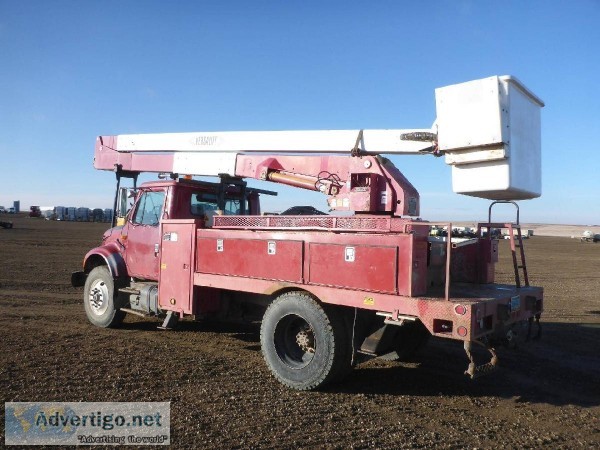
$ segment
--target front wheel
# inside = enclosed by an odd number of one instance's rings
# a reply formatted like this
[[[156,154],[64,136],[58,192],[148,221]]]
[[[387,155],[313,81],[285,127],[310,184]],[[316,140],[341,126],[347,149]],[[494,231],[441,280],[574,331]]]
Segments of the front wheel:
[[[344,323],[337,310],[330,308],[325,309],[314,299],[304,292],[289,292],[280,296],[269,306],[263,318],[261,328],[261,346],[264,358],[270,370],[279,381],[289,387],[299,390],[309,390],[318,388],[343,376],[350,369],[351,351]]]
[[[84,308],[89,321],[93,324],[100,327],[117,327],[122,323],[125,313],[118,309],[118,292],[115,294],[115,283],[110,272],[106,266],[98,266],[93,269],[87,277],[84,289]]]

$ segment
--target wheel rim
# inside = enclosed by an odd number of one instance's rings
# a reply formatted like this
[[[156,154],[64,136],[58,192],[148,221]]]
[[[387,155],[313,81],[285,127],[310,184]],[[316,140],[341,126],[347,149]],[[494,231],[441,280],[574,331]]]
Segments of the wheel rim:
[[[316,351],[316,346],[314,332],[309,323],[302,317],[294,314],[290,314],[282,318],[277,324],[274,335],[274,339],[275,349],[281,361],[293,369],[300,369],[307,366],[313,358]]]
[[[90,306],[92,313],[99,316],[103,315],[106,311],[108,307],[108,303],[109,293],[107,284],[101,280],[96,280],[91,285],[88,297],[88,302]]]

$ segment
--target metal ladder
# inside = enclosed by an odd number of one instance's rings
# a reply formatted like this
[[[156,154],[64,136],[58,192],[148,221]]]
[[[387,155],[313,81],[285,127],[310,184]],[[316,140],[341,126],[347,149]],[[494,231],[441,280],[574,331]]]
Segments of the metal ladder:
[[[529,282],[523,246],[521,228],[519,224],[507,224],[509,232],[511,237],[510,241],[516,285],[519,289],[521,286],[520,268],[523,273],[524,286],[529,286]],[[517,256],[517,248],[519,249],[520,259],[520,265]],[[517,231],[517,241],[516,243],[513,229]]]
[[[489,208],[488,221],[490,225],[495,225],[496,229],[501,227],[509,230],[510,242],[516,286],[520,289],[522,287],[521,280],[521,275],[520,271],[522,270],[524,286],[529,286],[529,282],[522,237],[521,228],[519,221],[519,207],[517,203],[513,201],[500,201],[502,200],[492,202]],[[496,224],[492,224],[491,215],[492,207],[497,203],[512,204],[516,207],[517,214],[515,223]],[[520,265],[517,255],[517,247],[519,249]],[[516,243],[515,240],[515,230],[516,232]]]

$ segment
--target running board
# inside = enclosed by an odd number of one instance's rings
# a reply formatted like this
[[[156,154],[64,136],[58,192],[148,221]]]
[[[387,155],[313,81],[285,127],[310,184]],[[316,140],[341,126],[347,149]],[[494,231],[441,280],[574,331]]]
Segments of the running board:
[[[136,315],[142,317],[152,317],[148,314],[146,314],[142,312],[128,308],[120,308],[120,311],[122,311],[127,313]]]
[[[142,292],[140,290],[130,287],[119,288],[119,292],[128,294],[133,295],[138,295]]]

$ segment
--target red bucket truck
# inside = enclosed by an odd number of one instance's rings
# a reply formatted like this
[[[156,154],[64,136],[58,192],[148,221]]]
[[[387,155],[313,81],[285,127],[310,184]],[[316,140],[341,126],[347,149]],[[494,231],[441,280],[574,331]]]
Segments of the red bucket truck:
[[[463,342],[469,361],[466,372],[472,378],[497,366],[496,346],[530,338],[533,322],[538,324],[543,307],[543,288],[529,285],[519,221],[495,224],[491,217],[493,204],[540,196],[540,100],[513,77],[492,77],[436,90],[437,120],[431,129],[249,132],[219,132],[102,136],[96,140],[94,168],[116,173],[115,218],[121,213],[122,223],[106,231],[100,245],[86,254],[81,271],[72,274],[72,285],[84,287],[84,308],[91,323],[101,327],[118,327],[126,314],[160,318],[164,329],[173,328],[184,315],[230,317],[262,320],[260,338],[265,362],[276,378],[285,385],[298,390],[314,389],[343,377],[358,361],[379,356],[402,360],[412,355],[432,336]],[[494,200],[486,223],[479,223],[475,237],[430,236],[430,228],[453,225],[427,222],[419,218],[420,194],[384,154],[442,155],[452,167],[455,192]],[[324,193],[331,211],[351,212],[344,215],[260,215],[260,196],[276,193],[247,186],[246,179],[261,180]],[[498,259],[498,242],[490,230],[508,229],[516,283],[508,285],[494,283],[494,267]],[[136,178],[142,172],[160,173],[163,179],[142,184],[129,199],[120,186],[122,177]],[[476,366],[471,350],[475,343],[487,349],[492,357],[487,364]],[[182,175],[219,177],[217,183],[195,180]]]

